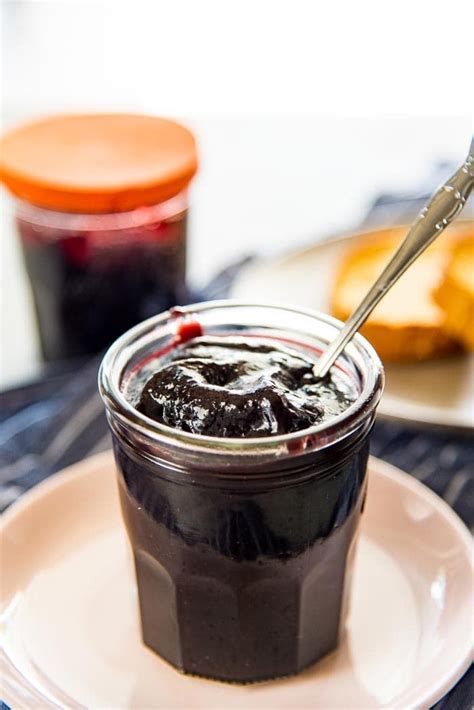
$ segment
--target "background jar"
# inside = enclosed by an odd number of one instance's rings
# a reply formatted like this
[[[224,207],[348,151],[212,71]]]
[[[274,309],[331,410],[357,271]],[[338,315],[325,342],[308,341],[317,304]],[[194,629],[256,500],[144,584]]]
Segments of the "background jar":
[[[186,275],[186,228],[188,208],[188,186],[197,168],[196,146],[192,134],[180,124],[156,117],[122,114],[58,116],[31,123],[11,131],[2,139],[0,168],[2,181],[15,196],[15,215],[25,264],[32,290],[43,356],[48,362],[99,352],[127,329],[146,318],[187,300]]]
[[[109,349],[101,367],[100,388],[107,409],[118,469],[121,504],[134,555],[144,642],[182,671],[225,680],[247,682],[296,673],[336,647],[344,624],[359,520],[364,503],[369,435],[383,384],[382,364],[369,344],[358,336],[337,363],[352,381],[357,398],[347,410],[331,420],[294,434],[250,439],[229,439],[194,435],[159,424],[142,415],[132,406],[141,386],[151,374],[163,352],[167,353],[184,326],[188,333],[196,320],[205,334],[236,334],[288,340],[313,353],[334,337],[340,323],[326,316],[277,307],[215,302],[175,310],[141,324],[123,336]]]

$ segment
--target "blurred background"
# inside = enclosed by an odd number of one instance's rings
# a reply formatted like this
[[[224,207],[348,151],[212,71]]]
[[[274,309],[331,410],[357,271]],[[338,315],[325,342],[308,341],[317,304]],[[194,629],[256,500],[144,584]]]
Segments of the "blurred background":
[[[463,66],[462,7],[452,17],[442,2],[401,2],[381,13],[378,3],[340,4],[325,9],[324,17],[312,2],[218,2],[211,0],[162,2],[76,1],[50,2],[13,0],[2,3],[2,131],[33,117],[72,111],[127,111],[172,117],[190,128],[197,138],[200,166],[192,185],[188,233],[188,282],[197,294],[223,269],[252,254],[267,259],[335,234],[357,228],[380,193],[419,194],[446,166],[461,161],[469,145],[471,96],[455,66]],[[31,293],[12,220],[12,202],[2,193],[1,288],[1,389],[29,379],[40,373],[41,363]],[[431,20],[428,33],[424,20],[429,11]],[[443,45],[443,58],[434,48]]]

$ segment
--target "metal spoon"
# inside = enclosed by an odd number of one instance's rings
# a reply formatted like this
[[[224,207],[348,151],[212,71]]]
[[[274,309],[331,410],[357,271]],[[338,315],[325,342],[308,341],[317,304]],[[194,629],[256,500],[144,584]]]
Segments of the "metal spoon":
[[[346,322],[336,338],[323,353],[314,368],[315,377],[321,378],[325,376],[347,344],[369,316],[375,307],[407,269],[462,211],[474,186],[474,135],[468,157],[461,167],[454,173],[450,179],[437,190],[415,220],[404,240],[372,287]]]

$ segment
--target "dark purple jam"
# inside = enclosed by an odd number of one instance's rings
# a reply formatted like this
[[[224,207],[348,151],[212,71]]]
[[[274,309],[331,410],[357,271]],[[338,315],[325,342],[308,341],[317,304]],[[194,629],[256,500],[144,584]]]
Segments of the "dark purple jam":
[[[43,356],[48,362],[98,353],[129,328],[141,321],[187,300],[185,281],[186,257],[186,215],[182,214],[172,220],[165,220],[128,228],[92,231],[51,228],[34,225],[22,219],[17,220],[26,267],[32,288]]]
[[[114,449],[119,472],[121,503],[134,554],[144,643],[182,672],[235,682],[250,682],[295,674],[336,648],[344,626],[359,518],[365,498],[368,437],[372,423],[371,416],[356,431],[316,450],[297,450],[286,455],[244,457],[236,450],[223,461],[187,447],[184,453],[162,440],[144,445],[114,431]],[[299,431],[333,418],[349,406],[358,393],[349,376],[341,372],[332,379],[317,383],[312,374],[313,361],[305,351],[270,338],[226,336],[198,337],[185,342],[178,335],[177,346],[141,363],[124,385],[126,398],[147,416],[181,431],[220,437],[264,437]]]
[[[223,336],[197,338],[174,350],[171,356],[144,385],[137,408],[148,417],[166,425],[195,434],[222,437],[256,437],[277,435],[295,432],[320,423],[343,412],[354,399],[354,395],[342,378],[337,384],[330,378],[318,382],[313,373],[314,362],[297,351],[274,341]]]

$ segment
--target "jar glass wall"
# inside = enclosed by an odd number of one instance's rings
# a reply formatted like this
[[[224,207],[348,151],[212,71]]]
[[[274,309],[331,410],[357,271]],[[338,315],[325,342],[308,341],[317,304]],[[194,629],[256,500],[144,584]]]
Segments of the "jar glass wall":
[[[182,671],[239,683],[297,673],[336,647],[344,624],[359,520],[365,499],[368,439],[383,384],[382,366],[371,346],[358,336],[336,364],[353,383],[356,398],[346,411],[327,422],[290,434],[258,438],[228,439],[191,434],[154,422],[138,412],[126,395],[132,382],[145,380],[150,363],[172,347],[180,328],[197,320],[205,335],[235,333],[289,342],[314,356],[336,333],[340,324],[327,316],[275,307],[223,302],[177,309],[141,324],[119,339],[108,352],[101,367],[100,386],[113,436],[122,508],[134,555],[144,642]]]

